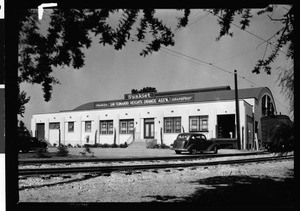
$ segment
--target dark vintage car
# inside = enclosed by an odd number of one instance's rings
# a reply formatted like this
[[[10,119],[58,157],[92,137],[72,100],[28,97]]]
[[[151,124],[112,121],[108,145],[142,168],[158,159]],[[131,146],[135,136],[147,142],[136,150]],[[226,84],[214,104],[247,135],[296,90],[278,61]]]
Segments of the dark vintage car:
[[[189,133],[180,133],[177,137],[175,141],[173,143],[172,149],[175,150],[176,154],[180,154],[182,152],[188,152],[191,154],[195,154],[198,152],[211,151],[215,153],[217,153],[219,148],[228,147],[233,147],[237,144],[235,139],[210,139],[208,140],[204,134],[195,132],[191,132]]]
[[[20,132],[18,134],[18,150],[22,152],[28,152],[34,150],[43,149],[47,149],[47,143],[41,140],[39,140],[35,137],[30,136]]]

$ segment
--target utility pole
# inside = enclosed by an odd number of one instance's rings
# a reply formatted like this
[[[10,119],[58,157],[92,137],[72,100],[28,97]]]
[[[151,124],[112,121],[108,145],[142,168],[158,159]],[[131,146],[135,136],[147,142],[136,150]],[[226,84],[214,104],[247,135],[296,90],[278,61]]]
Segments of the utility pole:
[[[238,148],[241,149],[240,136],[240,125],[239,108],[238,92],[237,77],[237,70],[234,70],[234,74],[235,90],[235,100],[236,110],[236,114],[237,130],[237,134]]]

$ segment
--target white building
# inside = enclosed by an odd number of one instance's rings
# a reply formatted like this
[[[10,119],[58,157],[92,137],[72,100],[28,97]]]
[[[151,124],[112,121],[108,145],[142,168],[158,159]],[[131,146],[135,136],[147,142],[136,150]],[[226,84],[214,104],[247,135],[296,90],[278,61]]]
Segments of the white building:
[[[157,143],[172,144],[179,132],[199,131],[206,135],[207,138],[236,138],[237,131],[236,126],[235,90],[231,90],[229,86],[218,87],[140,94],[125,94],[124,99],[111,101],[92,102],[81,105],[73,110],[42,114],[34,114],[31,121],[31,126],[32,134],[40,139],[44,139],[52,144],[78,145],[91,144],[99,143],[116,144],[130,143],[134,140],[141,139],[156,139]],[[261,139],[260,122],[260,118],[277,112],[271,91],[267,88],[262,87],[258,88],[238,89],[240,120],[240,142],[241,149],[253,149],[255,141]]]

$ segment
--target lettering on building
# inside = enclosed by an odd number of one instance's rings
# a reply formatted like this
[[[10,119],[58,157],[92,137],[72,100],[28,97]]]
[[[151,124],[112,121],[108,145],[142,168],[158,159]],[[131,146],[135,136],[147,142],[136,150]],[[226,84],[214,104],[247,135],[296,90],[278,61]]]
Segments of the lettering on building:
[[[130,94],[126,94],[125,93],[124,98],[129,100],[140,99],[154,98],[155,97],[155,93],[153,92],[147,92],[149,93],[144,93]]]
[[[155,105],[165,104],[176,103],[193,102],[194,100],[194,95],[192,94],[188,94],[190,95],[185,95],[169,97],[162,97],[150,99],[141,99],[123,100],[119,101],[103,102],[98,102],[94,103],[94,108],[96,109],[100,109],[116,107],[121,107],[136,106]]]

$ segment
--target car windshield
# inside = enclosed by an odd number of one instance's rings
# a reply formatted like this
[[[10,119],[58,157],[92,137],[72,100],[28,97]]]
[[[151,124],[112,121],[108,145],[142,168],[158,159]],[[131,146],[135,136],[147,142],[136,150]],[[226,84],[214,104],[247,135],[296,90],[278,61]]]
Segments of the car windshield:
[[[186,134],[179,134],[177,138],[178,139],[188,140],[190,135]]]

